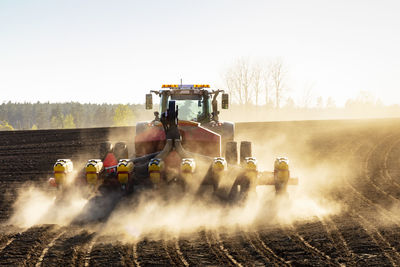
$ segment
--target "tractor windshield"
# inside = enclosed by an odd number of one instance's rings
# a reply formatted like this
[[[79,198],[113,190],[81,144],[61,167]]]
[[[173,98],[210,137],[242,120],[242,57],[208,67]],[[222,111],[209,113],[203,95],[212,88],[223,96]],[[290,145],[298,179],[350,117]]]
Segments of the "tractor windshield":
[[[175,100],[176,104],[179,110],[178,113],[178,119],[181,120],[194,121],[201,122],[205,120],[209,119],[211,111],[210,112],[211,105],[209,97],[205,98],[200,95],[171,95],[169,96],[165,96],[164,101],[162,99],[162,107],[163,105],[161,112],[166,111],[166,106],[169,100]]]
[[[200,117],[203,113],[203,106],[201,102],[201,100],[175,100],[177,106],[179,110],[178,113],[178,117],[180,120],[197,121],[199,116]]]

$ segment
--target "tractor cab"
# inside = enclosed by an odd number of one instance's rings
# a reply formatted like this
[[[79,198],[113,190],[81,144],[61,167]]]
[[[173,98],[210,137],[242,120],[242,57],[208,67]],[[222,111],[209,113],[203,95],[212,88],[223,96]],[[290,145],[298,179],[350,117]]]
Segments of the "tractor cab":
[[[167,111],[169,101],[174,100],[178,109],[178,120],[198,122],[201,124],[209,123],[213,121],[218,123],[218,113],[219,115],[217,97],[224,90],[209,90],[210,86],[206,84],[201,85],[197,84],[193,85],[178,85],[173,84],[169,85],[162,85],[162,89],[158,91],[150,91],[160,97],[160,105],[158,114],[162,114]],[[152,94],[146,94],[146,109],[152,109],[153,107]],[[222,94],[222,109],[228,109],[228,94]],[[156,115],[157,120],[158,115]]]
[[[205,84],[177,85],[179,84],[164,84],[160,90],[154,91],[150,91],[150,94],[146,94],[146,109],[153,109],[153,101],[152,94],[157,95],[160,99],[159,111],[154,112],[155,116],[154,121],[140,122],[136,123],[135,148],[135,152],[137,156],[142,156],[160,151],[165,145],[165,141],[169,138],[165,134],[165,119],[171,111],[170,105],[173,104],[174,108],[171,110],[176,110],[177,120],[175,124],[178,128],[179,133],[176,131],[167,131],[171,134],[174,132],[174,136],[180,136],[184,148],[190,151],[209,156],[219,156],[225,147],[225,143],[229,141],[233,141],[234,135],[234,124],[230,122],[225,122],[219,121],[219,115],[217,98],[222,92],[222,108],[227,109],[229,105],[228,102],[228,94],[225,94],[223,90],[211,90],[209,85]]]
[[[211,104],[210,97],[206,94],[200,94],[200,92],[186,94],[180,93],[182,92],[186,93],[186,90],[182,90],[180,91],[171,93],[167,91],[164,91],[161,96],[161,100],[160,111],[161,114],[165,112],[167,108],[169,101],[174,100],[179,111],[178,116],[178,120],[193,121],[202,123],[209,122],[212,118]]]

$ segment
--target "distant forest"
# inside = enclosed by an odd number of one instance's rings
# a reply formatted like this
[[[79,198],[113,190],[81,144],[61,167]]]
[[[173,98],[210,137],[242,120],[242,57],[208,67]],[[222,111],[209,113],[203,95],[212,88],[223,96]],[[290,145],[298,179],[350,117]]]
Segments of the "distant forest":
[[[153,111],[158,109],[157,103],[152,110],[145,110],[144,104],[84,104],[76,102],[62,103],[16,103],[8,102],[0,104],[0,130],[22,130],[84,128],[95,127],[128,126],[135,125],[136,122],[141,121],[150,120],[154,118]],[[220,120],[239,122],[242,121],[273,121],[306,120],[345,119],[367,118],[400,117],[400,105],[385,106],[377,100],[364,97],[359,97],[347,101],[344,107],[338,107],[331,101],[322,101],[320,97],[316,105],[312,106],[302,105],[303,106],[295,105],[294,101],[288,98],[282,106],[277,108],[273,105],[261,105],[232,103],[228,110],[220,110]]]
[[[126,105],[116,104],[82,104],[77,102],[61,103],[16,103],[9,102],[0,104],[0,130],[42,129],[59,128],[74,128],[97,127],[119,126],[132,125],[139,112],[144,110],[144,104],[130,104]]]

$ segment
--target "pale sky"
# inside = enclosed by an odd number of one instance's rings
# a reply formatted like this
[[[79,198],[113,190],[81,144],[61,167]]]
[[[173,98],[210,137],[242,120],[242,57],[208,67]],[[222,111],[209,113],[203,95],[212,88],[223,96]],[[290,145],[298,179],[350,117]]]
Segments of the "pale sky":
[[[400,104],[400,1],[322,1],[254,1],[213,0],[185,1],[110,1],[52,0],[46,1],[0,0],[0,102],[11,101],[40,101],[61,102],[74,101],[98,103],[135,103],[144,102],[144,94],[151,90],[159,89],[162,83],[178,83],[181,77],[185,83],[208,83],[224,90],[222,75],[228,66],[241,57],[262,60],[279,57],[283,59],[290,72],[290,96],[299,100],[305,87],[312,83],[314,94],[334,98],[339,106],[362,90],[371,92],[386,104]]]

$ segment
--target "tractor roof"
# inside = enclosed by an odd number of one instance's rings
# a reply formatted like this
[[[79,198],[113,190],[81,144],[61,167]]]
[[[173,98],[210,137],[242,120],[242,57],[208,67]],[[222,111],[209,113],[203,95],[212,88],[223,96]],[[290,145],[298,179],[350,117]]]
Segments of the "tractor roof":
[[[157,91],[150,91],[154,93],[160,94],[163,92],[168,92],[168,94],[173,95],[203,95],[205,90],[209,93],[213,93],[209,91],[210,85],[206,84],[180,84],[182,85],[176,84],[163,84],[161,90]]]
[[[162,88],[177,89],[197,89],[210,88],[210,85],[206,84],[180,84],[182,85],[176,84],[164,84],[163,83]]]
[[[156,93],[154,94],[160,95],[164,93],[166,93],[169,95],[202,95],[206,94],[210,95],[217,94],[221,92],[223,93],[225,91],[219,89],[215,90],[210,90],[210,85],[206,84],[180,84],[182,85],[176,84],[163,84],[161,89],[157,91],[151,89],[151,93]]]

